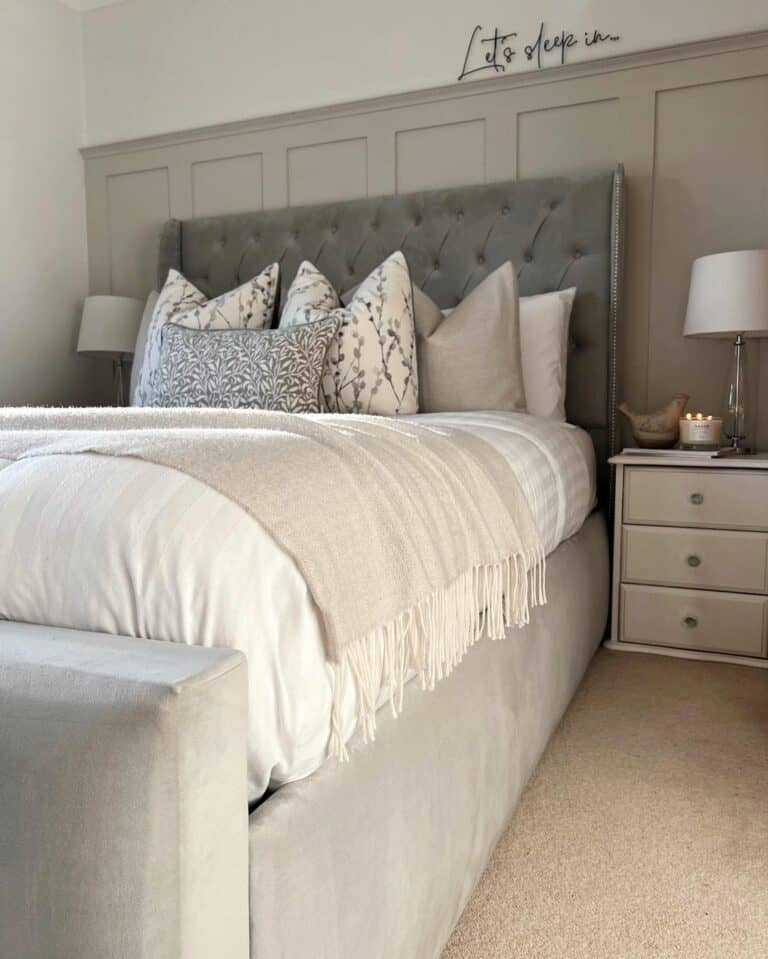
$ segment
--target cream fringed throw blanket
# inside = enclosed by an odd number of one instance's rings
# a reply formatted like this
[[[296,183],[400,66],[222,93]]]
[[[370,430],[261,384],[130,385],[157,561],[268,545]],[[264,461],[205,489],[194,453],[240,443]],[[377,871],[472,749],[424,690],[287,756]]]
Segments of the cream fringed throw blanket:
[[[372,417],[332,416],[308,417],[246,411],[86,410],[0,411],[0,458],[92,453],[118,457],[134,457],[182,471],[233,500],[258,521],[296,562],[319,611],[329,661],[334,665],[336,701],[348,677],[356,687],[360,725],[369,739],[375,732],[375,708],[382,690],[388,690],[394,712],[399,711],[406,674],[416,669],[427,687],[448,674],[483,633],[499,639],[508,625],[528,622],[529,607],[544,601],[544,556],[540,540],[519,485],[501,456],[486,443],[466,432]],[[340,758],[346,754],[333,708],[331,749]]]

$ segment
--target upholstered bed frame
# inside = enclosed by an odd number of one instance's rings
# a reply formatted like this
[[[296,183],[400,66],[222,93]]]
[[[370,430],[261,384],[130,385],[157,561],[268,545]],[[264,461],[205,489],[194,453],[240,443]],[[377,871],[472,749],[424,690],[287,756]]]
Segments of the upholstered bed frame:
[[[481,642],[433,693],[409,684],[399,720],[383,714],[375,744],[353,743],[351,763],[328,762],[310,777],[283,787],[249,812],[246,800],[246,661],[237,653],[0,621],[0,957],[21,959],[437,959],[604,631],[608,610],[608,548],[604,514],[598,511],[548,558],[548,604],[500,643]],[[415,281],[443,306],[450,306],[507,258],[518,264],[523,295],[577,285],[567,400],[569,417],[592,434],[605,484],[608,454],[615,448],[616,348],[624,200],[622,171],[581,178],[521,182],[167,224],[162,233],[158,281],[175,266],[211,295],[223,291],[278,258],[287,282],[301,259],[310,258],[342,289],[355,284],[392,249],[404,249]]]
[[[358,285],[391,251],[403,250],[413,279],[441,308],[453,307],[491,272],[508,260],[517,265],[520,295],[528,295],[576,286],[578,290],[573,309],[566,404],[568,419],[591,433],[601,469],[601,489],[606,489],[607,459],[616,451],[617,316],[619,307],[624,208],[624,177],[621,165],[613,171],[585,177],[514,181],[294,208],[167,222],[161,233],[157,278],[158,290],[172,267],[180,271],[211,297],[223,293],[256,274],[270,262],[280,261],[284,286],[289,284],[303,258],[312,261],[341,292]]]

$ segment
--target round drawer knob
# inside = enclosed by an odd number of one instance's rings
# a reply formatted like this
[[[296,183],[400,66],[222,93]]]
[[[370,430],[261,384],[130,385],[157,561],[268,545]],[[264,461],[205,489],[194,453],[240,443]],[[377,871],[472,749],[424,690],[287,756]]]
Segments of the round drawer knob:
[[[682,620],[682,624],[685,628],[692,629],[698,625],[698,621],[697,617],[692,616],[688,615]]]
[[[698,492],[690,493],[689,499],[690,503],[694,505],[700,505],[704,502],[704,497],[702,493]]]
[[[687,563],[690,567],[695,568],[701,566],[701,560],[699,556],[695,555],[689,555],[687,558]]]

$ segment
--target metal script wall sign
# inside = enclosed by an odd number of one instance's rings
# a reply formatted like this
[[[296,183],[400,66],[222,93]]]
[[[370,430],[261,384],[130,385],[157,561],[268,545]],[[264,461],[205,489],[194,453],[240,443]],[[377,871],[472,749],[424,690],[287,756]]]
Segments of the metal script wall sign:
[[[458,80],[489,72],[504,73],[521,52],[527,61],[535,63],[538,69],[553,65],[563,65],[567,62],[568,52],[576,46],[591,48],[620,41],[621,36],[598,30],[584,31],[583,37],[564,29],[557,32],[548,31],[545,23],[541,22],[537,36],[526,43],[520,39],[517,32],[502,33],[498,27],[484,35],[484,26],[476,25],[471,34]]]

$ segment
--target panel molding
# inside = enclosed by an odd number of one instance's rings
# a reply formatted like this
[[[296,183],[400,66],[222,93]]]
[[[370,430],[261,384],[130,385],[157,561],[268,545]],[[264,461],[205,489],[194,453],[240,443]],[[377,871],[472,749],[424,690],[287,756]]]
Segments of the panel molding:
[[[122,250],[116,247],[128,237],[129,243],[135,234],[149,233],[153,222],[159,226],[170,216],[171,199],[170,172],[167,165],[159,165],[139,170],[121,171],[107,175],[105,179],[106,193],[106,219],[109,255],[109,291],[120,295],[133,296],[141,293],[142,275],[152,268],[153,250],[147,247],[146,240],[135,251]],[[148,217],[132,221],[134,214],[140,207],[134,196],[125,195],[126,209],[124,213],[117,209],[117,198],[112,189],[126,185],[130,179],[137,187],[140,179],[144,184],[151,211]],[[165,201],[156,202],[153,193],[159,185]],[[118,278],[116,274],[118,266],[124,274]],[[127,222],[131,225],[127,230],[123,224]]]
[[[574,113],[584,116],[583,112],[589,108],[602,108],[608,105],[614,105],[617,109],[621,109],[621,96],[582,100],[575,100],[520,110],[516,113],[516,166],[519,176],[526,176],[525,165],[522,158],[522,152],[526,147],[522,126],[525,121],[531,122],[536,118],[547,120],[552,124],[552,118],[554,114],[568,115],[569,121]],[[572,151],[566,152],[565,144],[563,149],[557,152],[557,162],[542,169],[538,169],[531,175],[557,175],[582,172],[582,167],[573,161]],[[586,141],[585,145],[589,151],[594,149],[594,144]],[[602,168],[606,165],[601,159],[596,168]],[[553,131],[556,136],[561,135],[556,125]],[[613,128],[609,124],[609,131],[613,134]],[[550,152],[556,152],[554,147]]]
[[[196,217],[238,212],[242,212],[242,205],[238,205],[233,208],[228,199],[217,206],[215,201],[212,207],[205,206],[201,194],[205,189],[204,180],[198,180],[196,174],[205,176],[205,172],[211,173],[217,165],[222,170],[230,171],[230,176],[226,188],[228,194],[232,193],[234,179],[232,174],[236,171],[242,174],[243,170],[238,170],[238,160],[241,167],[243,161],[258,161],[256,165],[258,186],[251,205],[250,198],[247,202],[251,210],[263,209],[263,154],[259,151],[255,151],[223,156],[209,157],[197,159],[190,163],[190,183],[191,195],[188,202],[191,206],[192,215]],[[249,171],[248,180],[252,177],[254,171]],[[234,186],[239,186],[235,180]]]
[[[353,136],[313,142],[304,142],[288,146],[285,152],[285,162],[287,197],[286,206],[295,206],[357,198],[368,195],[368,136]],[[335,154],[334,161],[331,166],[329,180],[318,189],[306,191],[305,186],[300,190],[292,182],[304,174],[300,167],[295,166],[300,156],[312,155],[317,161],[323,153]],[[344,155],[349,160],[360,165],[360,171],[347,171],[346,176],[342,176],[344,186],[338,179],[341,174],[338,164]],[[348,185],[356,173],[362,177],[349,191]],[[354,150],[360,150],[359,155],[353,156]]]
[[[445,122],[427,124],[396,130],[394,135],[395,147],[395,192],[399,193],[416,192],[420,190],[433,187],[437,188],[461,186],[469,182],[487,182],[487,121],[483,115],[471,118],[463,118]],[[479,139],[480,151],[475,160],[479,162],[478,176],[461,172],[457,175],[455,164],[457,156],[453,153],[451,167],[437,167],[440,171],[436,179],[432,176],[436,169],[425,159],[420,160],[427,169],[427,177],[432,179],[432,184],[426,184],[419,178],[415,181],[403,182],[405,176],[400,148],[405,146],[408,141],[422,139],[422,149],[427,145],[425,141],[431,136],[438,141],[453,134],[472,133],[480,133]],[[447,172],[448,176],[442,176],[443,172]],[[458,146],[458,141],[452,145]]]

